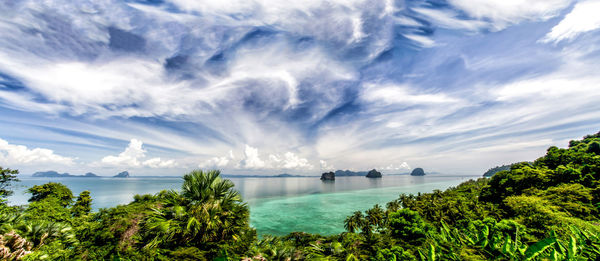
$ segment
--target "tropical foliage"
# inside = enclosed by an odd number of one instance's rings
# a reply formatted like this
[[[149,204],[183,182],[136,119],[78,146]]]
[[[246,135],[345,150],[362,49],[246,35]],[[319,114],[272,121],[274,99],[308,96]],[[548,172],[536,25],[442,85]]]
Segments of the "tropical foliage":
[[[8,206],[3,200],[0,204],[0,259],[5,260],[305,260],[575,260],[600,260],[600,133],[570,143],[568,148],[551,147],[544,156],[534,161],[513,164],[489,178],[468,181],[446,190],[414,195],[402,195],[384,206],[376,205],[369,210],[352,212],[344,221],[345,233],[326,236],[297,232],[282,237],[264,236],[258,239],[255,230],[249,226],[249,209],[230,181],[222,179],[218,171],[193,171],[185,175],[181,190],[162,191],[154,195],[136,195],[131,203],[91,212],[92,199],[89,191],[82,192],[76,199],[68,188],[58,183],[50,183],[30,188],[31,198],[27,206]],[[11,194],[10,184],[16,181],[17,171],[0,168],[0,198]]]

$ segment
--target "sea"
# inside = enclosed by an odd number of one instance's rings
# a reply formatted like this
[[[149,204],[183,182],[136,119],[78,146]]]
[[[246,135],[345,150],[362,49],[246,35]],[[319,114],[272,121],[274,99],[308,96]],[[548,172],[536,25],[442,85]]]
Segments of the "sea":
[[[283,235],[293,232],[306,232],[324,235],[336,234],[344,231],[343,220],[354,212],[367,210],[377,204],[384,206],[388,202],[398,198],[401,193],[411,194],[424,193],[450,188],[470,179],[476,179],[481,176],[431,174],[424,176],[396,175],[385,175],[381,178],[368,178],[361,176],[337,177],[335,181],[322,181],[317,177],[225,177],[231,180],[249,206],[251,213],[251,226],[257,229],[258,235]],[[181,177],[80,178],[82,177],[46,178],[19,176],[20,181],[12,187],[15,192],[8,200],[11,205],[25,205],[30,195],[26,193],[27,188],[49,182],[59,182],[69,187],[75,196],[84,190],[89,190],[93,199],[92,206],[94,210],[130,203],[136,194],[153,194],[162,190],[179,189],[183,181]]]

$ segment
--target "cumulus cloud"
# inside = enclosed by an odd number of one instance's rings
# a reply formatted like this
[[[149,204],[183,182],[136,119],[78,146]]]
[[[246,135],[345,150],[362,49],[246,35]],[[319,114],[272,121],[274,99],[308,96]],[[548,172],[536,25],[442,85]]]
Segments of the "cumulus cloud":
[[[323,170],[331,170],[335,169],[334,167],[329,164],[324,160],[319,160],[320,165],[320,169]]]
[[[411,169],[408,163],[407,162],[403,162],[399,164],[391,164],[387,166],[381,167],[380,169],[387,171],[392,171],[405,170],[409,170]]]
[[[144,160],[147,151],[143,149],[143,142],[139,140],[135,139],[131,139],[129,144],[127,148],[117,156],[110,155],[102,158],[101,163],[106,165],[113,166],[136,167],[163,168],[169,168],[176,167],[177,163],[173,160],[163,160],[160,158],[153,158],[146,160]]]
[[[583,1],[576,4],[571,12],[566,15],[564,19],[560,21],[557,25],[552,28],[551,32],[548,33],[544,39],[544,41],[548,42],[552,41],[557,42],[564,40],[571,40],[583,33],[591,31],[600,28],[600,15],[598,15],[598,10],[600,10],[600,1],[592,0],[587,1]]]
[[[249,145],[245,145],[244,156],[240,162],[238,163],[239,168],[250,169],[260,169],[265,167],[266,166],[265,161],[263,161],[260,157],[258,153],[258,149],[250,146]]]
[[[20,145],[9,144],[6,140],[0,139],[0,162],[9,166],[12,165],[17,165],[17,166],[25,164],[31,165],[32,164],[36,165],[49,164],[69,165],[73,165],[75,158],[62,156],[55,154],[53,150],[42,148],[36,148],[30,149],[26,146]]]
[[[229,166],[229,163],[232,162],[235,158],[232,150],[230,150],[228,156],[216,157],[211,158],[199,164],[198,167],[203,168],[223,168]]]
[[[237,165],[238,168],[243,169],[284,169],[305,170],[309,170],[315,167],[305,158],[300,157],[295,154],[291,152],[287,152],[282,155],[276,154],[269,154],[266,160],[261,159],[257,148],[252,147],[248,145],[245,145],[244,157],[241,160]]]
[[[309,164],[308,160],[300,157],[291,152],[287,152],[282,156],[270,154],[269,157],[269,161],[268,165],[272,168],[277,169],[313,169],[313,165]]]

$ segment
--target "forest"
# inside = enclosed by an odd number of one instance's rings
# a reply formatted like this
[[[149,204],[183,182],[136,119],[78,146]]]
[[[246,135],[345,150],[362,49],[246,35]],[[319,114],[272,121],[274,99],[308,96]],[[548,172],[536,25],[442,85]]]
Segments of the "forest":
[[[28,205],[10,206],[5,199],[12,193],[11,186],[18,182],[18,170],[0,167],[0,260],[308,260],[593,260],[600,260],[599,208],[600,204],[600,133],[569,142],[568,148],[549,147],[545,155],[532,162],[516,163],[492,176],[468,181],[446,190],[414,195],[401,194],[396,200],[351,214],[343,221],[346,232],[335,235],[322,235],[296,232],[283,236],[259,236],[249,223],[249,208],[229,180],[221,178],[219,171],[196,170],[186,174],[180,190],[165,190],[153,195],[136,195],[130,204],[91,211],[92,198],[88,190],[74,196],[70,189],[59,183],[49,183],[28,188],[31,197]]]

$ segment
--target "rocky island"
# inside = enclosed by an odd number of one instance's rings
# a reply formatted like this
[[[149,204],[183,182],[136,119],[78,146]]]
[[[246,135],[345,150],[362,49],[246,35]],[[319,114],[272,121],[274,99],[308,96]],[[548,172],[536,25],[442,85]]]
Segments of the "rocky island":
[[[369,178],[382,178],[382,176],[381,172],[380,172],[375,169],[373,169],[367,173],[366,177]]]
[[[335,180],[335,173],[333,172],[327,172],[322,174],[320,179],[323,180]]]
[[[119,178],[128,178],[130,177],[130,173],[129,175],[128,171],[125,171],[121,172],[114,176],[112,177]]]
[[[412,176],[425,176],[425,173],[423,169],[421,168],[416,168],[409,174]]]

